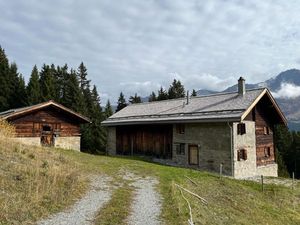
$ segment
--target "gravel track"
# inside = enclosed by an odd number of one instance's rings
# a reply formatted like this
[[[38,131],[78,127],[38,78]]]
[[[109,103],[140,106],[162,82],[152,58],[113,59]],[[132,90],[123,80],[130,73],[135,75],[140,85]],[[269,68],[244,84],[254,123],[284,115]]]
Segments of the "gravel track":
[[[110,181],[109,177],[103,176],[92,176],[91,179],[91,185],[90,189],[84,197],[76,202],[72,207],[65,211],[53,215],[48,218],[37,223],[39,225],[89,225],[93,224],[94,216],[102,206],[110,200],[112,191],[109,185],[109,181]]]
[[[161,205],[161,197],[156,190],[156,186],[158,183],[157,179],[150,177],[143,178],[135,176],[134,174],[127,172],[123,177],[125,180],[134,181],[130,184],[136,189],[135,191],[133,201],[131,207],[131,213],[127,219],[128,225],[158,225],[162,223],[159,218],[161,211],[162,206]]]

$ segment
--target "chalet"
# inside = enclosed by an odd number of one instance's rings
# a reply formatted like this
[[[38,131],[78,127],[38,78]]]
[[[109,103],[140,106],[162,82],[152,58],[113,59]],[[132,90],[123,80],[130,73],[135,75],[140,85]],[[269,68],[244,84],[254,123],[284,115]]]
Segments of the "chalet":
[[[223,173],[236,178],[242,178],[260,175],[271,176],[277,176],[277,165],[275,159],[274,132],[274,126],[278,124],[286,125],[287,121],[268,89],[264,88],[249,90],[245,90],[245,80],[241,77],[238,82],[238,92],[230,93],[223,93],[206,96],[193,97],[129,105],[106,120],[102,124],[108,128],[108,139],[107,150],[109,155],[148,155],[170,164],[212,171],[218,171],[222,164]]]
[[[39,145],[51,147],[50,146],[80,151],[80,124],[89,123],[89,119],[57,103],[53,101],[49,101],[43,103],[27,107],[5,111],[0,113],[0,119],[5,119],[13,125],[15,126],[16,135],[16,139],[22,143],[33,145]]]

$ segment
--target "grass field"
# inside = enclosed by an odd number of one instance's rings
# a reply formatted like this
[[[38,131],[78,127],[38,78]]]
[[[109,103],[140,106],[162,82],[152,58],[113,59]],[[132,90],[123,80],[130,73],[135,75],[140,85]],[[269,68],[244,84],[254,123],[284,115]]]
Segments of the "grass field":
[[[124,224],[129,213],[133,190],[122,177],[119,171],[129,171],[141,177],[150,176],[155,176],[160,182],[157,188],[164,200],[161,218],[166,224],[174,225],[179,224],[187,224],[189,213],[186,202],[175,184],[182,186],[206,199],[208,204],[204,204],[192,195],[183,192],[190,203],[195,224],[300,224],[300,186],[299,182],[294,189],[285,186],[267,185],[263,194],[259,183],[231,179],[204,172],[181,168],[160,165],[135,158],[96,156],[68,150],[52,149],[46,149],[35,147],[26,147],[0,138],[0,224],[29,224],[50,213],[57,212],[70,205],[83,194],[87,187],[86,177],[92,174],[105,174],[112,177],[112,184],[118,188],[114,189],[112,197],[95,219],[95,224]]]
[[[92,156],[87,154],[68,151],[63,151],[66,157],[80,163],[83,171],[98,172],[107,174],[113,176],[116,182],[123,182],[118,175],[118,171],[123,170],[127,170],[142,176],[156,176],[160,182],[158,190],[164,198],[162,217],[166,224],[186,224],[189,217],[189,213],[186,202],[182,197],[179,190],[174,184],[178,184],[196,193],[207,200],[208,204],[206,206],[196,198],[188,194],[184,193],[191,204],[195,224],[300,224],[300,185],[298,182],[294,190],[289,187],[274,185],[265,185],[265,191],[262,193],[260,184],[250,181],[242,181],[224,177],[220,179],[217,175],[188,169],[171,167],[152,163],[137,159],[119,157],[97,156]],[[125,190],[118,198],[122,199],[128,193]],[[124,215],[123,209],[120,209],[120,218]],[[192,179],[197,185],[193,183],[185,177]],[[128,210],[128,206],[124,203],[124,208]]]

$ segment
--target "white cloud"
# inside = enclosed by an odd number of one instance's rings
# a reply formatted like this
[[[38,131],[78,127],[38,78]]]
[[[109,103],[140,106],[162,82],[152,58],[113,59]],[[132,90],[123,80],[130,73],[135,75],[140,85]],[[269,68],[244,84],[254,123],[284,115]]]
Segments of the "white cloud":
[[[276,92],[274,92],[272,93],[275,98],[295,98],[300,96],[300,86],[296,86],[296,85],[288,83],[281,83],[281,85],[280,89]]]
[[[208,1],[156,0],[142,1],[138,0],[118,1],[105,0],[101,1],[92,0],[80,1],[71,0],[61,1],[15,0],[13,1],[0,1],[0,16],[1,24],[0,28],[1,46],[4,47],[9,58],[17,63],[21,73],[28,79],[32,68],[36,63],[39,67],[44,63],[50,63],[61,64],[68,63],[69,67],[77,67],[82,60],[86,64],[90,77],[97,86],[101,93],[105,93],[104,98],[108,97],[114,102],[122,90],[130,95],[136,92],[142,95],[160,85],[169,85],[174,77],[169,73],[176,72],[187,88],[221,90],[228,85],[235,84],[237,78],[241,75],[245,76],[247,82],[261,82],[282,71],[299,65],[300,45],[299,39],[300,33],[299,1],[291,1],[255,0],[251,2],[214,0]]]

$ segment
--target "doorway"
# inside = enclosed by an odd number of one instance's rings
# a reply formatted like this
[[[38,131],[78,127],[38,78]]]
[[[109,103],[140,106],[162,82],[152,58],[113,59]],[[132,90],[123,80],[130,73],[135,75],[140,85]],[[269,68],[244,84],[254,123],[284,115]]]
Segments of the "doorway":
[[[46,124],[48,125],[42,125],[41,141],[41,145],[44,146],[49,147],[54,146],[54,142],[53,127],[52,129],[51,125]]]
[[[199,165],[199,150],[198,145],[189,145],[189,164],[192,165]]]

